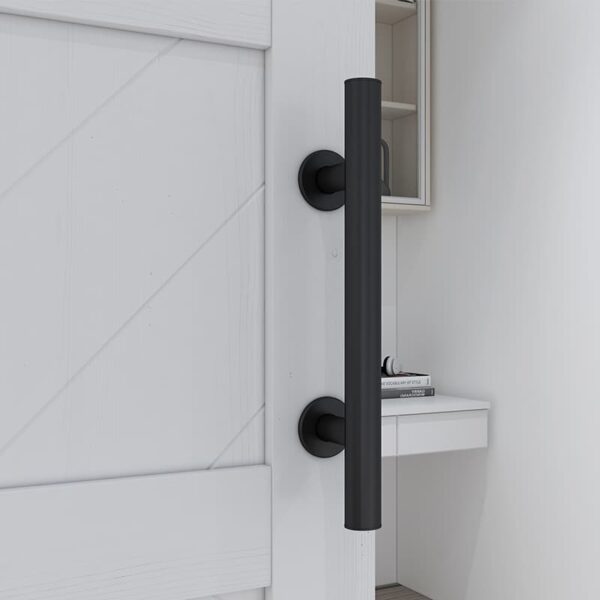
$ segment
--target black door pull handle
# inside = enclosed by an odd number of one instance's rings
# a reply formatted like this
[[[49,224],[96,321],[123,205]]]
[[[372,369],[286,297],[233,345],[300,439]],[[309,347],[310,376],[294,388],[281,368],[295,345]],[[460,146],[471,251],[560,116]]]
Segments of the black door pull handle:
[[[345,527],[354,530],[373,530],[381,526],[381,211],[381,81],[370,78],[356,78],[345,81],[345,158],[329,150],[314,151],[302,163],[298,176],[300,190],[307,202],[316,209],[330,211],[345,205],[345,403],[329,396],[313,400],[303,411],[298,426],[301,443],[313,456],[330,457],[345,449]]]

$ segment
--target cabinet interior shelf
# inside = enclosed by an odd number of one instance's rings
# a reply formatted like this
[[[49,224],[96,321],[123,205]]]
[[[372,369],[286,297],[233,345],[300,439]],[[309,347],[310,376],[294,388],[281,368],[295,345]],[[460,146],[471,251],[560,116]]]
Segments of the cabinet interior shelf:
[[[417,113],[417,108],[415,104],[404,103],[392,101],[382,101],[382,119],[387,120],[393,120]]]
[[[392,25],[409,17],[416,14],[416,3],[409,2],[401,0],[376,0],[376,21],[379,23],[388,24]]]
[[[419,200],[418,198],[405,198],[394,196],[382,196],[382,214],[387,215],[394,215],[426,212],[430,211],[430,205],[416,204]]]

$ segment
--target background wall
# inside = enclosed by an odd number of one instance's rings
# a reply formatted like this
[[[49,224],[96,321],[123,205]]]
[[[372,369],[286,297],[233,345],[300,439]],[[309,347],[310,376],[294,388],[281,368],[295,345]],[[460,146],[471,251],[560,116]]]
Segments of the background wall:
[[[398,279],[397,352],[406,367],[430,369],[440,391],[493,401],[489,451],[418,457],[398,461],[398,577],[402,583],[438,600],[552,600],[600,598],[600,579],[597,574],[600,551],[600,393],[595,386],[600,357],[600,2],[580,0],[461,1],[435,0],[433,10],[433,211],[428,215],[398,218],[397,243]]]
[[[396,473],[397,467],[395,458],[389,457],[382,460],[382,528],[376,532],[376,586],[397,583],[397,530]],[[382,216],[382,358],[388,355],[396,356],[397,277],[398,272],[396,239],[397,231],[397,218],[392,216]]]

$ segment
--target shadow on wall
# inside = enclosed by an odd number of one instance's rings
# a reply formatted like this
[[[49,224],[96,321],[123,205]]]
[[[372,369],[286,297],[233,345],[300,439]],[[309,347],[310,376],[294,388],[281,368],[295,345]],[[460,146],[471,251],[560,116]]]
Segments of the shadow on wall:
[[[486,450],[445,453],[398,458],[398,518],[398,580],[404,585],[434,599],[453,600],[462,600],[467,597],[469,578],[478,541],[478,535],[486,496],[488,455]],[[417,548],[402,540],[422,540]],[[444,581],[443,589],[437,589],[435,582]],[[433,569],[439,575],[432,581],[430,575]]]

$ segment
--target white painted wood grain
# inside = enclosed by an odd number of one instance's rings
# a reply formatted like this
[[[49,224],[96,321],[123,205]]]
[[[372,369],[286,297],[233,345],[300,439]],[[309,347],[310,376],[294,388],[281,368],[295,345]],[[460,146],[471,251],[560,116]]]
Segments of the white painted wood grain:
[[[158,0],[0,0],[0,12],[126,30],[173,37],[264,49],[270,46],[270,0],[172,0],[165,2]]]
[[[241,252],[247,252],[250,232],[244,227],[261,225],[256,219],[237,221],[236,211],[262,186],[264,141],[263,54],[255,51],[183,41],[145,70],[36,165],[0,202],[0,314],[8,316],[0,321],[0,447],[7,445],[47,404],[65,392],[65,385],[143,308],[143,314],[128,335],[140,355],[115,354],[90,375],[84,397],[91,398],[89,385],[97,385],[93,393],[100,400],[103,384],[115,391],[113,432],[118,432],[122,407],[116,397],[140,392],[137,402],[143,403],[146,396],[135,379],[128,380],[125,371],[115,376],[124,355],[137,363],[142,378],[153,372],[156,401],[164,388],[163,404],[193,402],[188,389],[187,399],[169,397],[180,367],[186,380],[198,366],[191,357],[178,361],[199,331],[191,327],[184,344],[173,347],[170,371],[150,362],[161,341],[146,345],[154,322],[148,301],[203,245],[231,218],[228,240],[219,242],[221,251],[213,254],[213,266],[205,265],[202,290],[193,286],[184,290],[197,295],[175,301],[181,316],[197,314],[198,306],[212,307],[203,320],[212,319],[206,335],[207,347],[215,340],[213,361],[240,366],[240,375],[225,375],[224,365],[215,369],[206,402],[221,401],[233,415],[241,411],[247,395],[250,411],[257,409],[262,369],[255,368],[261,357],[260,318],[253,323],[260,301],[259,271],[244,273]],[[36,93],[36,73],[43,79],[47,62],[32,60],[29,93]],[[24,145],[37,141],[36,134],[19,128],[12,135]],[[83,410],[73,395],[66,405],[73,404],[72,411]],[[185,335],[162,329],[156,336]],[[60,32],[60,42],[68,45],[68,32]],[[243,378],[248,389],[233,391]],[[94,78],[82,66],[80,78]],[[11,36],[28,34],[14,26]],[[197,447],[196,442],[185,450],[190,457]],[[250,246],[259,252],[260,238]],[[55,114],[49,105],[47,123]],[[60,88],[66,81],[59,78],[54,84]],[[9,88],[2,101],[16,92]],[[156,419],[163,409],[146,417]],[[227,346],[226,356],[216,355]],[[95,65],[82,56],[84,64]]]
[[[107,480],[90,483],[32,487],[0,492],[0,599],[59,600],[102,598],[106,600],[171,600],[175,598],[192,598],[267,586],[270,582],[270,469],[264,466],[133,478]]]
[[[243,466],[260,464],[264,464],[265,458],[265,424],[264,405],[259,410],[244,427],[238,436],[236,436],[224,451],[217,458],[211,465],[211,468],[221,468],[235,466]]]
[[[3,84],[0,99],[0,158],[2,165],[0,172],[0,203],[10,187],[23,177],[59,143],[127,86],[135,85],[135,80],[148,69],[152,69],[161,54],[169,51],[175,41],[170,39],[147,35],[137,35],[121,31],[94,28],[0,14],[0,68]]]
[[[285,0],[273,3],[273,37],[271,50],[267,54],[267,197],[266,202],[267,278],[266,299],[267,329],[267,461],[273,466],[273,584],[266,597],[275,600],[368,600],[374,598],[374,532],[350,532],[343,529],[343,454],[327,461],[313,458],[304,451],[297,438],[297,420],[306,403],[325,393],[343,397],[343,279],[344,264],[343,211],[325,213],[314,210],[302,200],[297,187],[297,169],[307,154],[321,147],[343,152],[343,82],[347,77],[374,76],[374,3],[370,0],[305,0],[301,2]]]
[[[0,598],[169,600],[235,593],[238,600],[259,600],[270,581],[270,472],[268,468],[226,469],[222,467],[264,461],[264,54],[258,51],[1,14],[0,45],[5,86],[0,97],[1,153],[7,159],[0,183],[0,315],[0,486],[29,486],[0,490]],[[217,21],[228,9],[245,12],[238,2],[203,3]],[[110,9],[109,3],[59,3],[64,7]],[[186,23],[185,1],[166,6]],[[255,43],[241,34],[219,41],[246,46]],[[133,3],[112,3],[113,8],[128,9]],[[174,27],[157,33],[180,35]]]
[[[128,324],[90,365],[69,384],[0,456],[0,487],[207,468],[219,457],[222,465],[264,463],[263,364],[263,205],[261,192],[209,241]]]

